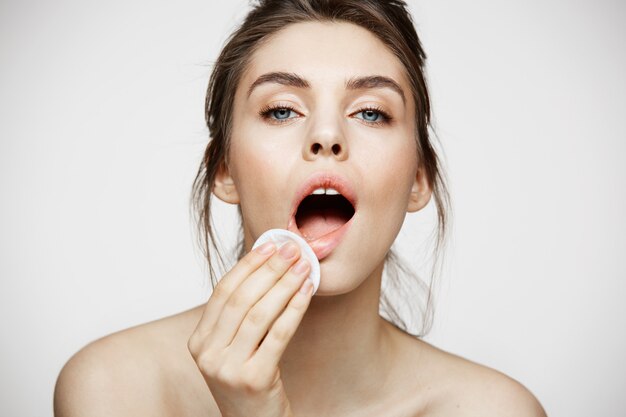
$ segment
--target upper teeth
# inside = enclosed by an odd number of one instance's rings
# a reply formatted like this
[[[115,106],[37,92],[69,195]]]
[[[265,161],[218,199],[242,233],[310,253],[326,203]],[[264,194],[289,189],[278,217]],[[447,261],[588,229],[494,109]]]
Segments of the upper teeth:
[[[340,194],[338,191],[332,188],[319,188],[310,193],[313,195],[320,195],[324,194],[329,195],[336,195]]]

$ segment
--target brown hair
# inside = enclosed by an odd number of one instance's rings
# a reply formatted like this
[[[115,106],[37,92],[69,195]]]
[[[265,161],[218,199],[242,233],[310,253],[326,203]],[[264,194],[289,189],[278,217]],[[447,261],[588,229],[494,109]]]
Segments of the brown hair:
[[[229,36],[215,64],[209,81],[205,104],[205,117],[211,139],[207,147],[192,187],[191,202],[203,252],[208,261],[212,285],[217,285],[217,276],[211,256],[210,244],[214,249],[223,271],[224,261],[218,249],[211,214],[212,189],[218,168],[227,162],[232,124],[233,101],[236,89],[254,51],[271,35],[291,24],[309,21],[349,22],[367,29],[380,39],[401,62],[406,70],[415,104],[417,153],[419,163],[424,166],[436,205],[438,222],[434,263],[436,267],[444,245],[450,200],[438,157],[429,138],[429,129],[431,118],[431,106],[424,73],[425,55],[404,0],[260,0],[254,4],[241,25]],[[381,314],[398,327],[411,334],[419,336],[426,334],[430,328],[432,321],[431,307],[432,279],[430,288],[400,262],[396,254],[390,250],[385,259],[386,273],[394,276],[389,285],[407,289],[407,285],[418,285],[421,293],[427,297],[425,305],[418,305],[422,314],[422,327],[420,332],[411,329],[396,303],[390,301],[385,289],[381,291]],[[243,234],[240,226],[240,235],[237,252],[238,260],[244,255]],[[400,281],[402,274],[411,278],[404,285]],[[415,314],[409,311],[408,320],[414,318]],[[241,227],[241,208],[239,207],[239,219]],[[410,300],[407,306],[415,307]],[[395,273],[391,273],[390,267],[396,269]],[[398,267],[403,274],[397,273]]]

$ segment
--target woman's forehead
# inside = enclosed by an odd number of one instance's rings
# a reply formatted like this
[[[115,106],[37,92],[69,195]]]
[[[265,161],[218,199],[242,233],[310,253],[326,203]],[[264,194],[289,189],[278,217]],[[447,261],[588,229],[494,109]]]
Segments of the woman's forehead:
[[[345,85],[350,79],[375,75],[391,79],[408,92],[408,86],[403,65],[388,47],[372,33],[357,25],[345,22],[304,22],[289,25],[266,39],[252,55],[242,81],[242,85],[248,93],[253,83],[265,74],[277,72],[296,74],[309,82],[311,89],[321,85],[338,84]]]

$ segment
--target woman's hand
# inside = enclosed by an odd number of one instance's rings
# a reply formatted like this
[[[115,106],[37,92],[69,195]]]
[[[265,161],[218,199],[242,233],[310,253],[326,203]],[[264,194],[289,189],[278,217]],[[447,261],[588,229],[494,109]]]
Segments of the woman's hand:
[[[300,257],[300,248],[293,242],[285,243],[278,252],[273,242],[268,242],[244,256],[218,283],[207,303],[202,316],[188,343],[188,347],[208,386],[221,412],[223,417],[278,417],[293,416],[281,379],[278,365],[285,348],[295,332],[310,302],[312,285],[307,278],[311,265],[304,258],[294,265]]]

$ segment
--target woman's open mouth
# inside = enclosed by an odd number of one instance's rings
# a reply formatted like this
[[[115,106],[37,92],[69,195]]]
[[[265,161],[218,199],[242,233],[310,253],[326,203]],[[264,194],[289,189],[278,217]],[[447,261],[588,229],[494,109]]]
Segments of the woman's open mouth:
[[[296,206],[289,222],[288,229],[304,238],[311,247],[319,260],[327,257],[338,244],[351,225],[355,212],[355,206],[356,200],[352,191],[345,180],[333,175],[325,174],[319,174],[309,180],[301,189],[296,198]]]

